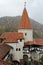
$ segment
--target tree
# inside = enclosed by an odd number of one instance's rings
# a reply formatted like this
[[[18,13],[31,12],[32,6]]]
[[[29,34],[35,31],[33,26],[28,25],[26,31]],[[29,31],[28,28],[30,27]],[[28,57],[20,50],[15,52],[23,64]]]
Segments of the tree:
[[[41,58],[40,59],[42,63],[43,61],[43,54]]]

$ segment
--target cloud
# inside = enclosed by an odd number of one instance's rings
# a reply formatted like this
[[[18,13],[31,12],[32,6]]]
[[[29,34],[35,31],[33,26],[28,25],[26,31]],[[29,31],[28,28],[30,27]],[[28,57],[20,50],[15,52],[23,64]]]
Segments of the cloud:
[[[14,16],[21,15],[22,9],[23,11],[24,1],[22,0],[0,0],[0,16]]]
[[[24,2],[25,0],[0,0],[0,16],[13,16],[22,15],[23,10],[24,6]],[[38,22],[43,23],[42,20],[43,22],[43,0],[26,0],[27,4],[26,5],[27,10],[30,17],[35,20],[40,21]]]
[[[43,23],[43,0],[42,1],[40,0],[34,0],[31,5],[30,12],[29,10],[30,14],[30,17],[35,20],[41,22],[39,23]]]

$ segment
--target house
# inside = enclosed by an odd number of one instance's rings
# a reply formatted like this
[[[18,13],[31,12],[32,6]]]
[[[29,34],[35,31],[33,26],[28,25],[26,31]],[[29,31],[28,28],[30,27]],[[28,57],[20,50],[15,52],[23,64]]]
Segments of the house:
[[[23,33],[13,32],[7,32],[3,34],[2,34],[1,38],[6,39],[2,42],[5,43],[8,45],[13,47],[13,51],[11,53],[13,56],[13,60],[17,60],[20,61],[20,59],[23,59],[23,50],[24,42],[24,38]]]
[[[23,12],[20,23],[18,28],[18,32],[6,32],[2,34],[0,38],[3,39],[3,43],[5,44],[6,43],[8,45],[13,47],[13,51],[12,49],[11,53],[13,56],[12,55],[13,60],[16,60],[20,62],[20,60],[24,60],[23,59],[26,61],[30,61],[30,59],[34,60],[39,61],[40,58],[43,54],[43,39],[33,39],[33,31],[32,26],[30,22],[30,19],[27,12],[26,8],[24,8]]]

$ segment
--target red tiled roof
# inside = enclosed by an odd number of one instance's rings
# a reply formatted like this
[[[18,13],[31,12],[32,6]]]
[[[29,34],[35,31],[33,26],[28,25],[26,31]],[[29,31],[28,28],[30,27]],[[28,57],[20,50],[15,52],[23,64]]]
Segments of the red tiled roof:
[[[43,45],[43,39],[35,39],[35,42],[39,45]]]
[[[0,45],[0,59],[3,59],[5,57],[12,47],[8,45],[4,44]]]
[[[2,34],[1,37],[2,38],[8,38],[19,39],[24,39],[23,33],[13,32],[6,32]]]
[[[9,63],[5,61],[0,60],[0,65],[12,65],[12,63]]]
[[[43,46],[43,39],[34,39],[33,41],[29,41],[24,44],[25,45],[31,45],[35,44],[38,45]]]
[[[2,35],[0,38],[5,38],[7,39],[3,42],[11,42],[9,43],[14,42],[18,42],[19,39],[24,39],[23,33],[13,32],[7,32],[3,34]]]
[[[30,20],[27,13],[26,8],[24,8],[23,14],[19,25],[19,29],[32,29],[32,27],[30,21]]]
[[[25,42],[24,45],[32,45],[33,43],[33,41],[27,41],[29,42]]]
[[[14,39],[13,39],[9,38],[11,39],[7,39],[3,42],[6,43],[18,43],[18,40]]]

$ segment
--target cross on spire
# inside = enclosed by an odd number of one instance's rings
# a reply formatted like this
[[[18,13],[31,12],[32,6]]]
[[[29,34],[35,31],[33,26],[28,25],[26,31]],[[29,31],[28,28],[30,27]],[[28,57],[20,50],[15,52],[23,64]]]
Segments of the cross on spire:
[[[26,0],[24,3],[24,7],[26,7]]]

